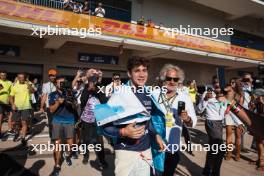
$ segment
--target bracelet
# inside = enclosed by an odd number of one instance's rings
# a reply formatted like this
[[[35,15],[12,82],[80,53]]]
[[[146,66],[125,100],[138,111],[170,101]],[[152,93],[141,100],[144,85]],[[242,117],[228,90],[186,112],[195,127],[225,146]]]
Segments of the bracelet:
[[[237,103],[235,102],[230,105],[230,110],[235,113],[237,113],[243,108]]]

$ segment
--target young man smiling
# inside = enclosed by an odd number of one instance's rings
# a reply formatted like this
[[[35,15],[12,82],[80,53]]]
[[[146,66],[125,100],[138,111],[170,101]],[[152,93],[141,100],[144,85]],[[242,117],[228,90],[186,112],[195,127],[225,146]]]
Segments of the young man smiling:
[[[148,78],[148,60],[138,57],[129,58],[127,65],[127,72],[130,79],[127,84],[121,86],[120,90],[126,90],[126,92],[120,91],[114,92],[106,105],[98,105],[95,109],[95,114],[98,124],[102,125],[104,134],[109,137],[112,137],[115,141],[114,147],[116,156],[115,163],[115,176],[137,176],[139,175],[150,176],[151,166],[153,170],[157,170],[162,172],[164,168],[164,153],[160,152],[159,151],[164,149],[163,140],[165,137],[165,122],[164,115],[160,109],[159,105],[149,93],[145,85]],[[146,91],[141,91],[143,86]],[[152,157],[153,158],[154,168],[152,165]]]

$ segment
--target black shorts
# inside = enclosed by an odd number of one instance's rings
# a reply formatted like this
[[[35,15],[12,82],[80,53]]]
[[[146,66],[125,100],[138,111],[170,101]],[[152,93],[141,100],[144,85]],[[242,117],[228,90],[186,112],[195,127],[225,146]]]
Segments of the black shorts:
[[[75,135],[74,128],[74,124],[66,124],[63,123],[59,124],[52,124],[52,138],[53,140],[62,139],[69,139],[74,138],[74,133]]]
[[[0,114],[10,113],[11,111],[11,106],[6,104],[0,104]]]
[[[29,109],[25,109],[27,110],[19,110],[13,111],[12,120],[12,121],[17,122],[21,120],[22,121],[29,121],[31,116],[31,110]]]

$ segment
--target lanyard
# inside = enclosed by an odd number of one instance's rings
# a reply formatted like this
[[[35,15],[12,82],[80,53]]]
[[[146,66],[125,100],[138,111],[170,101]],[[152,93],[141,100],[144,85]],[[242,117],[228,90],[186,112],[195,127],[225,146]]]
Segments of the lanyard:
[[[176,93],[170,98],[169,99],[165,97],[165,95],[161,93],[160,93],[158,101],[161,105],[161,102],[164,106],[167,112],[170,112],[172,107],[172,105],[176,98],[178,94]]]
[[[217,100],[218,102],[216,103],[220,106],[219,111],[219,116],[221,116],[221,112],[224,107],[225,109],[225,103],[223,102],[221,102]]]

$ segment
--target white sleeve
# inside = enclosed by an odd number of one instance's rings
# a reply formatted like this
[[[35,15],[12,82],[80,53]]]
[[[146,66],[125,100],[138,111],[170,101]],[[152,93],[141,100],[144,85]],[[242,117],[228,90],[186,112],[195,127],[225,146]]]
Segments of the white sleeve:
[[[47,88],[47,84],[43,84],[42,89],[42,94],[47,94],[48,92]]]
[[[207,91],[205,91],[202,95],[201,99],[204,99],[207,93]]]
[[[186,101],[185,100],[186,104],[186,109],[188,116],[190,116],[192,120],[193,124],[192,122],[192,127],[195,127],[197,122],[197,118],[194,108],[193,104],[191,100],[190,96],[186,95],[186,99],[185,97]]]
[[[208,105],[208,101],[205,101],[203,98],[198,105],[197,107],[198,113],[203,113],[207,105]]]

